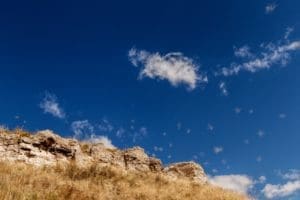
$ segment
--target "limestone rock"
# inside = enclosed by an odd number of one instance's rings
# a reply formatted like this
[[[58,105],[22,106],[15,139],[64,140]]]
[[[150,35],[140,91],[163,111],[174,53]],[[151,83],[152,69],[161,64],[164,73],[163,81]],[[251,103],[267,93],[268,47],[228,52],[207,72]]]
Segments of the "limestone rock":
[[[193,162],[185,162],[172,164],[164,169],[162,163],[159,159],[149,157],[141,147],[135,147],[123,150],[117,149],[111,149],[106,147],[100,143],[96,144],[87,142],[82,142],[72,139],[63,138],[49,130],[40,131],[32,135],[28,133],[0,130],[0,160],[15,162],[22,162],[38,166],[50,165],[55,165],[58,163],[68,163],[71,161],[80,166],[87,166],[88,164],[95,163],[102,165],[110,165],[118,167],[124,170],[128,170],[140,172],[144,172],[163,173],[173,179],[186,178],[198,183],[202,183],[206,182],[206,177],[204,171],[201,166]]]
[[[183,162],[179,163],[175,163],[170,165],[164,169],[164,172],[171,177],[175,179],[178,178],[188,178],[195,182],[199,183],[203,183],[207,182],[207,179],[203,169],[200,165],[195,163],[196,162]]]

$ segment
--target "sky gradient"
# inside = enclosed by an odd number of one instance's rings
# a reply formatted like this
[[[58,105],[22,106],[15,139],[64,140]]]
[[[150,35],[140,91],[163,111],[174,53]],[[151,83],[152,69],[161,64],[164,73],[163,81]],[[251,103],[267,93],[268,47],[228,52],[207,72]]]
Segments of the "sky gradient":
[[[257,0],[203,1],[120,1],[103,2],[99,1],[55,1],[16,1],[2,2],[0,8],[0,70],[0,125],[10,128],[20,127],[32,131],[51,129],[60,135],[84,140],[101,141],[110,146],[125,148],[140,145],[150,154],[162,159],[164,163],[193,160],[201,164],[209,175],[212,183],[250,194],[257,199],[300,199],[300,144],[300,78],[300,2],[296,0],[261,1]]]

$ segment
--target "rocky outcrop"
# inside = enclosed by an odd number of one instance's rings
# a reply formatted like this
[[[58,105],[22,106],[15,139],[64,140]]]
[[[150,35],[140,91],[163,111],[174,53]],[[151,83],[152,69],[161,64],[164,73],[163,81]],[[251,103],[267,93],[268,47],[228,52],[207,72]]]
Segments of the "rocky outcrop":
[[[164,169],[164,172],[169,176],[176,179],[176,178],[180,177],[184,178],[188,178],[196,182],[206,182],[207,180],[207,178],[204,171],[202,167],[194,162],[183,162],[179,163],[175,163],[170,165]]]
[[[4,161],[21,162],[32,164],[36,166],[55,165],[58,163],[67,163],[74,160],[79,166],[85,166],[92,163],[96,163],[102,165],[111,165],[119,167],[125,170],[144,172],[148,172],[163,173],[174,179],[179,178],[188,178],[195,182],[202,183],[206,182],[206,177],[204,171],[201,166],[193,162],[175,163],[164,168],[160,160],[147,155],[142,148],[136,147],[123,150],[108,148],[101,143],[96,144],[80,142],[76,140],[63,138],[49,130],[40,131],[33,135],[20,131],[16,131],[0,130],[0,160]]]

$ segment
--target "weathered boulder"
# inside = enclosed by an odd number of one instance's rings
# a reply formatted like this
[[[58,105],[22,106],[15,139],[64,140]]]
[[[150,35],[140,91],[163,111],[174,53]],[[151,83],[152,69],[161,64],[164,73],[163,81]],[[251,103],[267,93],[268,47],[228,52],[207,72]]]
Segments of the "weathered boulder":
[[[164,172],[169,176],[172,178],[176,179],[179,178],[186,178],[190,179],[195,182],[199,183],[203,183],[207,182],[207,178],[202,167],[198,164],[194,162],[182,162],[180,163],[175,163],[170,165],[164,169]]]
[[[124,160],[126,169],[132,170],[143,171],[161,171],[162,169],[162,165],[160,160],[153,158],[149,157],[144,151],[145,150],[139,147],[133,147],[135,148],[131,148],[124,151]]]

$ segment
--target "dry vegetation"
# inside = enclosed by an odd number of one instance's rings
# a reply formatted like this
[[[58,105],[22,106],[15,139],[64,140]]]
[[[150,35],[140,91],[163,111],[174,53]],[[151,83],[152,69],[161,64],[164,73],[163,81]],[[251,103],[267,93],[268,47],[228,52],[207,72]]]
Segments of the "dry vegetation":
[[[33,200],[37,199],[54,200],[72,199],[81,200],[85,199],[106,200],[129,200],[133,199],[140,200],[181,200],[185,199],[202,200],[224,200],[247,199],[238,194],[208,185],[199,185],[193,184],[185,180],[171,181],[159,174],[132,173],[128,173],[112,167],[102,167],[95,165],[90,166],[86,168],[79,168],[74,164],[64,167],[60,166],[49,168],[36,168],[32,166],[20,163],[16,164],[11,164],[0,162],[0,199],[9,200]]]

